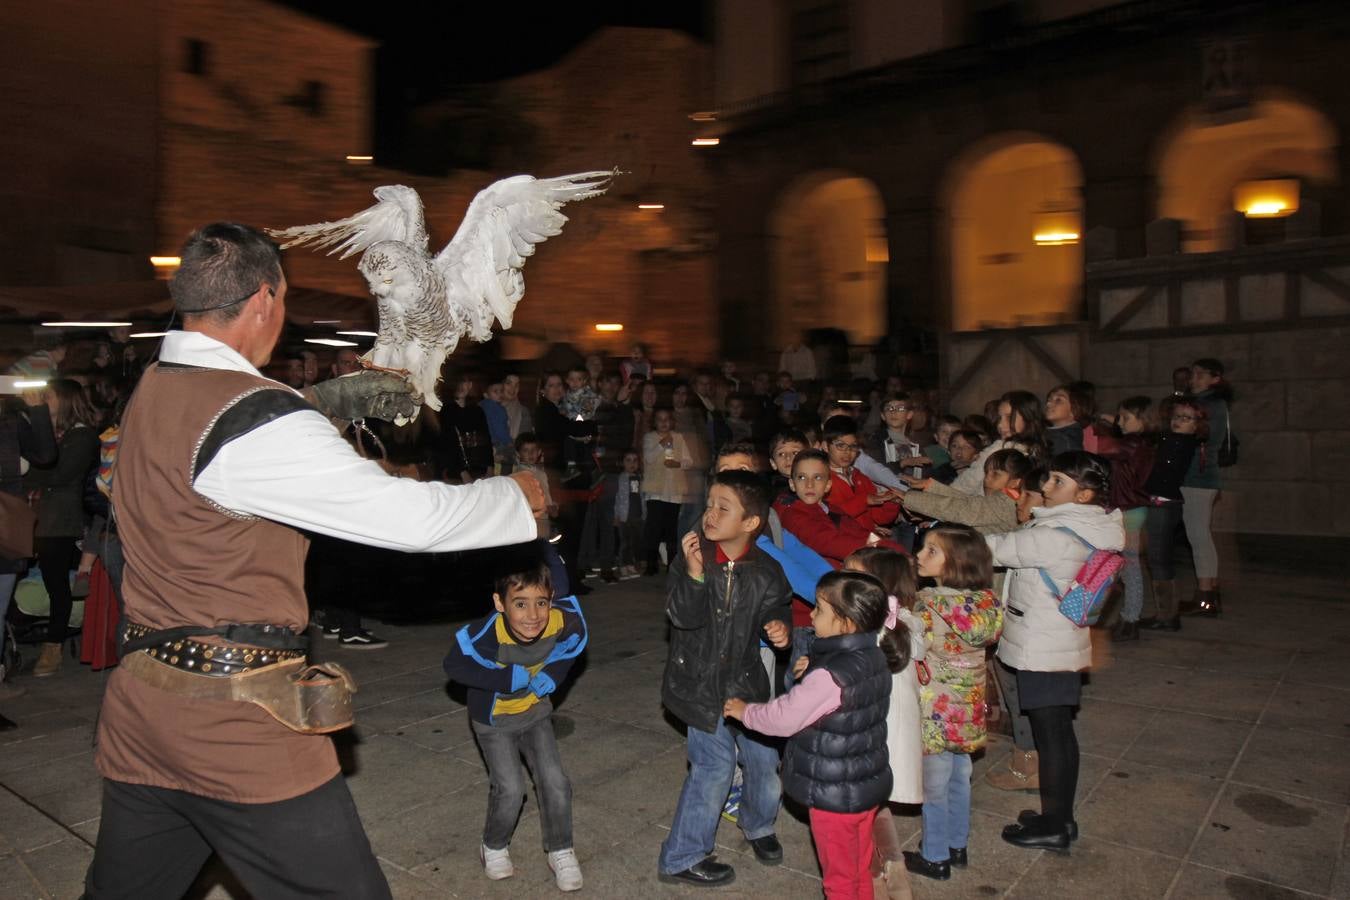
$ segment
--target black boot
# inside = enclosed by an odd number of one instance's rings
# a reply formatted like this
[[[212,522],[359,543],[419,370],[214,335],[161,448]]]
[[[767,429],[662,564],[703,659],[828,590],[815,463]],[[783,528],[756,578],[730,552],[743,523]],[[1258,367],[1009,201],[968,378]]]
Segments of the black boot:
[[[1221,600],[1219,590],[1198,591],[1198,607],[1193,614],[1197,616],[1216,618],[1222,614]]]
[[[1139,626],[1137,622],[1121,620],[1116,623],[1112,630],[1111,637],[1111,642],[1122,642],[1134,640],[1138,640],[1139,636]]]

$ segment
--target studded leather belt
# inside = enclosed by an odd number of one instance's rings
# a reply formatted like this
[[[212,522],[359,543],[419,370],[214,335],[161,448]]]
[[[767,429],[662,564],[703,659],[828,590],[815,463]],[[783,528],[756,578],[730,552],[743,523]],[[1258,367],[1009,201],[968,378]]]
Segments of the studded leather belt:
[[[184,637],[165,641],[159,645],[143,649],[146,655],[162,663],[181,670],[214,677],[227,677],[283,662],[302,659],[307,655],[305,650],[282,650],[261,648],[244,645],[207,643]],[[130,640],[144,637],[156,630],[140,624],[128,622],[124,626],[126,638]]]

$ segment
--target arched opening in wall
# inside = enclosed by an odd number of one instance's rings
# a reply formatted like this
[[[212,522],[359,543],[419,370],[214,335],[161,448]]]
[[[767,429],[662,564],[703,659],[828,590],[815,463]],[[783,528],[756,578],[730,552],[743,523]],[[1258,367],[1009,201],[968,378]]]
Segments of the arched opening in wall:
[[[984,139],[961,155],[950,169],[941,195],[947,216],[946,232],[950,266],[951,328],[956,331],[1057,323],[1079,317],[1083,273],[1081,171],[1075,155],[1068,148],[1033,133],[1008,133]]]
[[[1182,223],[1182,251],[1191,253],[1219,251],[1242,245],[1242,221],[1234,216],[1236,188],[1240,205],[1243,192],[1238,187],[1249,183],[1283,181],[1292,186],[1292,194],[1280,204],[1264,203],[1273,210],[1268,215],[1287,214],[1296,210],[1300,192],[1336,182],[1336,131],[1325,115],[1302,101],[1273,92],[1263,92],[1237,117],[1230,110],[1219,120],[1197,108],[1186,110],[1160,140],[1156,157],[1157,217],[1177,219]]]
[[[821,171],[802,177],[786,189],[770,221],[774,301],[767,330],[777,348],[795,343],[806,329],[837,328],[845,330],[854,344],[871,344],[883,337],[887,330],[886,273],[889,254],[885,228],[885,209],[875,183],[847,172]]]

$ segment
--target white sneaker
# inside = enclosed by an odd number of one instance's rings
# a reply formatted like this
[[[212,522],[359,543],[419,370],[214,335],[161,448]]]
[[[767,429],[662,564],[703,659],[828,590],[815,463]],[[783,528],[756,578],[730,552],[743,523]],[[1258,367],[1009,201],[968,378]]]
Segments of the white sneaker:
[[[582,873],[573,848],[548,852],[548,864],[555,876],[556,887],[560,890],[566,892],[579,891],[583,885]]]
[[[486,876],[491,880],[502,880],[513,876],[514,870],[509,853],[509,848],[496,850],[480,845],[480,859],[484,866]]]

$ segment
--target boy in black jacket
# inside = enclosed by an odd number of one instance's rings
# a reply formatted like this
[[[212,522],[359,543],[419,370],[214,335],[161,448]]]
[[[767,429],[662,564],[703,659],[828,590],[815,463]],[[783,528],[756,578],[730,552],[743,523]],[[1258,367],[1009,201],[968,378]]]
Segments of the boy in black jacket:
[[[515,874],[508,850],[527,788],[521,756],[527,761],[535,783],[545,850],[559,890],[574,891],[582,888],[582,875],[573,849],[571,785],[563,769],[552,724],[552,694],[587,645],[587,629],[575,596],[553,601],[549,568],[542,563],[498,580],[493,598],[497,613],[459,628],[454,646],[443,662],[450,679],[469,686],[467,704],[473,730],[490,775],[489,805],[480,854],[488,879],[500,880]]]
[[[667,614],[672,625],[670,650],[663,682],[663,705],[687,724],[687,752],[690,768],[681,793],[669,836],[662,846],[658,868],[660,880],[705,885],[728,884],[735,878],[733,868],[711,857],[719,819],[733,776],[739,751],[745,774],[738,823],[761,863],[778,864],[783,852],[773,830],[781,796],[776,749],[722,718],[723,703],[731,696],[758,703],[771,698],[769,678],[758,652],[761,632],[775,648],[786,648],[790,637],[790,587],[778,563],[754,546],[769,509],[767,490],[757,474],[728,470],[714,475],[700,532],[691,532],[681,541],[682,557],[670,567],[667,588]]]

